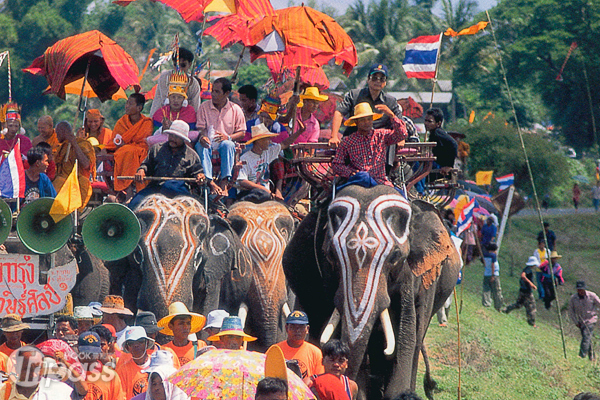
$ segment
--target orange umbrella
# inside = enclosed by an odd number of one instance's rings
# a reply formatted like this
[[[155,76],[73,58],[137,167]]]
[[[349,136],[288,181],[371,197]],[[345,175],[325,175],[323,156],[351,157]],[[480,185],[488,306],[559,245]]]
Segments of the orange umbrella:
[[[84,79],[82,78],[78,80],[65,85],[65,93],[70,94],[81,95],[81,87],[83,84]],[[83,97],[91,98],[98,97],[97,95],[89,84],[89,82],[86,82],[83,93]],[[122,88],[119,88],[117,92],[111,97],[112,100],[127,99],[127,96],[125,92]],[[46,89],[49,90],[50,88]]]
[[[241,15],[246,18],[253,18],[258,15],[265,15],[264,10],[273,9],[269,0],[157,0],[160,2],[176,10],[186,22],[195,21],[203,22],[204,14],[208,12],[222,12]],[[114,0],[113,3],[125,6],[136,0]]]
[[[84,77],[87,70],[89,83],[93,90],[101,101],[109,100],[120,88],[124,89],[133,85],[137,91],[140,87],[138,77],[139,70],[132,57],[115,42],[97,30],[95,30],[66,38],[59,41],[45,51],[43,55],[35,59],[30,67],[22,70],[33,74],[45,76],[50,86],[50,91],[63,99],[65,98],[65,85]]]
[[[356,49],[351,38],[337,22],[329,16],[306,6],[300,6],[276,10],[274,15],[266,16],[250,28],[249,35],[255,56],[259,57],[263,54],[278,51],[284,52],[282,61],[284,68],[294,70],[298,67],[314,68],[322,66],[332,61],[341,66],[348,75],[358,62]]]

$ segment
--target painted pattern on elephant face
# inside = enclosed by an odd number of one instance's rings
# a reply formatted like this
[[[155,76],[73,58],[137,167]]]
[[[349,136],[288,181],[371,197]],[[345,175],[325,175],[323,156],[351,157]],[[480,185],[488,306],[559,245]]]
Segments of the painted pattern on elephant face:
[[[198,228],[207,230],[209,223],[208,217],[202,205],[196,200],[190,197],[180,197],[173,199],[160,195],[149,196],[136,208],[135,212],[145,228],[142,233],[142,240],[147,252],[146,256],[148,264],[158,284],[158,288],[167,305],[173,302],[181,289],[180,284],[191,263],[195,261],[201,249],[200,245],[203,237],[199,237]]]
[[[337,198],[329,205],[329,235],[341,273],[341,288],[343,292],[343,313],[348,332],[348,337],[351,345],[359,338],[374,311],[381,311],[375,309],[380,283],[386,281],[386,270],[389,266],[391,252],[402,246],[408,246],[407,242],[411,213],[411,206],[401,195],[389,194],[374,198],[371,202],[367,203],[353,197],[343,196]],[[402,218],[399,230],[397,217]]]
[[[284,287],[280,284],[285,281],[282,265],[282,259],[285,248],[291,237],[291,232],[284,227],[279,229],[276,222],[283,217],[289,219],[289,227],[293,226],[293,220],[289,212],[284,206],[277,204],[270,206],[248,204],[243,207],[238,207],[231,210],[230,216],[240,216],[246,221],[247,227],[240,238],[242,242],[249,250],[252,260],[256,267],[253,271],[255,284],[259,287],[259,294],[266,299],[274,297],[275,291]]]

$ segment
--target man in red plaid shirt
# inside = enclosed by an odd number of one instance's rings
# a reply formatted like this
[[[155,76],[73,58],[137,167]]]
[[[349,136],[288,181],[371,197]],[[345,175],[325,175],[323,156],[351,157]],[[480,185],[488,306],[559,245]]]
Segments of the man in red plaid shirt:
[[[335,174],[344,178],[349,178],[359,172],[365,172],[379,184],[393,186],[385,174],[385,167],[387,152],[387,146],[400,142],[408,136],[404,121],[396,116],[385,104],[376,105],[377,110],[387,115],[392,122],[393,129],[373,129],[373,121],[382,117],[384,115],[374,113],[369,103],[364,102],[355,106],[354,115],[344,123],[348,126],[357,126],[357,131],[342,141],[339,146],[332,164],[333,170]]]

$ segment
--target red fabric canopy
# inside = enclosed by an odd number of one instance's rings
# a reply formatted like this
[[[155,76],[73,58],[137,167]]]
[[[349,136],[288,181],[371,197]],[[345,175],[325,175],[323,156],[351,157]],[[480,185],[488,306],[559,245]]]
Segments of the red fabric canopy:
[[[43,55],[35,59],[30,67],[22,70],[30,73],[45,76],[50,86],[50,91],[63,99],[65,98],[65,85],[83,77],[89,63],[88,81],[101,101],[109,100],[120,88],[125,89],[133,85],[137,91],[140,87],[138,78],[139,70],[132,57],[115,42],[97,30],[87,32],[62,39],[46,50]]]

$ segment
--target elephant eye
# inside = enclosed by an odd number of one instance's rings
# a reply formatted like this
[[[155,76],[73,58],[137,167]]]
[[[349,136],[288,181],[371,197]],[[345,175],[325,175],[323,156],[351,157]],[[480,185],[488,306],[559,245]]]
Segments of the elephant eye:
[[[345,219],[347,212],[346,208],[340,207],[334,207],[329,209],[329,219],[331,226],[335,232],[336,231],[337,231],[342,224]]]

